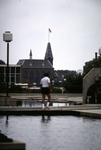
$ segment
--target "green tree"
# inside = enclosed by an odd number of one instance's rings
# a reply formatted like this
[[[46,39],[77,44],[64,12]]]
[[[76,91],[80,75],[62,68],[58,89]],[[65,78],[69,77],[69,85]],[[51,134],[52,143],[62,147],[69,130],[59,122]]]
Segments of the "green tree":
[[[92,68],[97,67],[101,67],[101,56],[100,56],[96,59],[91,60],[93,61],[86,62],[86,65],[84,67],[84,73],[87,74]]]
[[[84,75],[78,74],[74,74],[76,75],[66,75],[64,79],[63,83],[62,83],[66,90],[71,93],[82,93],[82,89],[83,79]]]

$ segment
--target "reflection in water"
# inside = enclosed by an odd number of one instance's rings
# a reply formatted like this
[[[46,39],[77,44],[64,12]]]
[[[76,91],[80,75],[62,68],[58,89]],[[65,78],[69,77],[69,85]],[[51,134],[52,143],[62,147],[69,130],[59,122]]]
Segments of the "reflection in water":
[[[49,116],[45,115],[47,116],[0,116],[0,129],[2,133],[6,135],[10,138],[26,143],[26,150],[34,150],[32,149],[39,150],[87,150],[100,150],[101,148],[101,119],[92,119],[84,117],[66,116]],[[8,127],[5,123],[7,119]]]
[[[17,106],[22,106],[22,101],[17,101]]]
[[[37,102],[37,100],[23,100],[22,103],[22,107],[34,107],[41,106],[41,103]]]
[[[41,101],[30,99],[17,100],[19,99],[11,101],[8,101],[10,102],[6,105],[13,107],[16,106],[20,107],[18,106],[23,107],[41,107],[41,103],[43,103]],[[54,101],[56,102],[50,102],[50,106],[56,106],[54,107],[64,106],[75,105],[78,104],[72,101],[62,103],[64,102],[58,102]],[[3,104],[1,105],[4,106],[7,104],[5,103]],[[46,106],[46,103],[45,104]]]
[[[25,107],[41,107],[41,102],[39,102],[36,100],[32,100],[28,99],[30,100],[17,100],[15,104],[15,106],[19,106],[18,107],[20,106]],[[58,106],[56,107],[60,106],[64,106],[75,105],[71,102],[65,103],[57,103],[59,102],[55,103],[57,102],[53,103],[55,102],[50,102],[50,106],[56,106],[54,107]],[[46,105],[46,104],[45,103],[45,105]],[[14,106],[14,105],[13,104],[13,106]]]
[[[57,107],[62,106],[69,106],[69,103],[51,103],[53,104],[51,105],[56,107],[57,105]]]
[[[51,120],[50,116],[44,116],[43,114],[42,118],[42,122],[45,123],[46,123]]]
[[[8,122],[9,120],[8,115],[6,115],[6,126],[8,126]]]

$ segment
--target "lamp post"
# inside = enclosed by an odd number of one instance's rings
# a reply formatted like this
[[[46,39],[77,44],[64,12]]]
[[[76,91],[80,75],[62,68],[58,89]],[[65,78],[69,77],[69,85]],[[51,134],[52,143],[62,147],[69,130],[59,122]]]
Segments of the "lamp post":
[[[7,32],[3,33],[3,41],[7,42],[7,79],[6,77],[7,87],[6,95],[8,98],[8,91],[9,77],[9,42],[13,41],[12,40],[12,33],[9,32],[11,31],[5,31]]]

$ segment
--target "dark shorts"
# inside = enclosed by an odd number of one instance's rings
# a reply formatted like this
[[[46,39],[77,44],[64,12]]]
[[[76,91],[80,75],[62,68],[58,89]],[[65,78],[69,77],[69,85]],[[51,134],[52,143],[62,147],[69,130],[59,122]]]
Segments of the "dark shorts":
[[[44,94],[49,94],[50,92],[50,88],[46,87],[42,87],[41,91],[43,95]]]

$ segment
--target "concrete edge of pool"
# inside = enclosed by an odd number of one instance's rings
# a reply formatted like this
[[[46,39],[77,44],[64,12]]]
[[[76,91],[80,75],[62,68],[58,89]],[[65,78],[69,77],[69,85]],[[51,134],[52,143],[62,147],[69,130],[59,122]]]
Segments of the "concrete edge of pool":
[[[1,143],[0,141],[0,150],[25,150],[25,143],[19,142],[20,141],[13,140],[13,142],[5,142]]]
[[[66,115],[81,116],[92,117],[97,118],[101,118],[101,104],[91,104],[87,105],[78,105],[72,106],[52,107],[51,105],[50,109],[48,109],[42,110],[41,107],[6,107],[8,106],[4,107],[0,107],[0,115],[37,115],[35,116],[40,115],[51,115],[49,116],[56,115]]]

